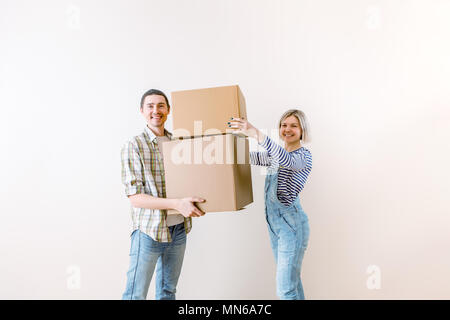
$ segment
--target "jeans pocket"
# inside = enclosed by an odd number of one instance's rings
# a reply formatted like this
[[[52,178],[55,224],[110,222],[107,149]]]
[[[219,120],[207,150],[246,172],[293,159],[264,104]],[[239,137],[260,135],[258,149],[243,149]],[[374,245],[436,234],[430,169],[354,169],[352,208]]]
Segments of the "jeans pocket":
[[[281,216],[282,219],[285,223],[294,233],[297,232],[297,228],[298,222],[297,224],[298,217],[296,211],[293,211],[289,210],[284,212],[283,212]]]
[[[187,238],[184,226],[184,223],[179,223],[175,228],[173,233],[172,234],[172,239],[173,245],[182,245],[186,243]]]
[[[131,243],[130,247],[129,256],[132,256],[137,255],[138,251],[139,251],[140,241],[140,230],[137,229],[133,231],[131,235]]]
[[[276,234],[273,229],[269,220],[269,218],[267,214],[265,216],[269,231],[274,235],[276,235]]]
[[[309,223],[307,219],[303,221],[302,222],[302,247],[305,251],[308,246],[309,239],[310,233]]]

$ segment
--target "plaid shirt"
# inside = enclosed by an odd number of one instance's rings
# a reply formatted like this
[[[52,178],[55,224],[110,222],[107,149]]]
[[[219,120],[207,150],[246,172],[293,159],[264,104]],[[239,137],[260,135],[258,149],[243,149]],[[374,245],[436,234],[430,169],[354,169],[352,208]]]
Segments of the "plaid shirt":
[[[121,151],[122,175],[122,181],[125,186],[125,194],[128,196],[136,194],[148,194],[152,196],[164,198],[166,197],[164,168],[161,154],[159,150],[156,135],[146,126],[144,132],[124,144]],[[170,242],[172,241],[166,221],[167,211],[163,210],[140,208],[131,207],[132,227],[132,231],[139,229],[156,241],[161,242]],[[185,233],[189,233],[192,227],[192,218],[184,218]],[[170,140],[173,135],[165,129],[165,134]]]

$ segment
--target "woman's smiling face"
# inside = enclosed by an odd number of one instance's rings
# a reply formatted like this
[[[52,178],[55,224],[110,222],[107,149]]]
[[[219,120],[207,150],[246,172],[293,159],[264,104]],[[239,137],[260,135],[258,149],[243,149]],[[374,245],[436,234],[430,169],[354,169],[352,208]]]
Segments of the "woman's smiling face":
[[[302,130],[299,122],[296,116],[292,115],[283,120],[279,129],[279,133],[280,137],[285,143],[290,144],[294,143],[300,140],[300,138],[302,134]]]

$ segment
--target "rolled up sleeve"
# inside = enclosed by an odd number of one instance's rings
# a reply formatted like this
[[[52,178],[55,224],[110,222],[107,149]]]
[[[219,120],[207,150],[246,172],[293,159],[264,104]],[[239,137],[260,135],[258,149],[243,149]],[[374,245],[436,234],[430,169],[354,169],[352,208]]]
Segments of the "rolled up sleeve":
[[[143,166],[137,147],[136,148],[132,142],[126,142],[122,148],[121,152],[122,178],[122,182],[125,187],[125,193],[127,196],[144,193],[144,179]]]

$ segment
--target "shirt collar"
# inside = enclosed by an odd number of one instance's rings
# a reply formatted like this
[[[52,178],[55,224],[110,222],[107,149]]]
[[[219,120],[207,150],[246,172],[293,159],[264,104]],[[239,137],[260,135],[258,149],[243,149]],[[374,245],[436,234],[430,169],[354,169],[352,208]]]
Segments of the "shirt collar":
[[[154,139],[155,141],[157,137],[150,128],[149,129],[147,125],[145,127],[145,131],[147,134],[151,142],[154,142]],[[172,134],[168,131],[165,128],[164,131],[165,136],[169,138],[170,139],[172,138]]]

